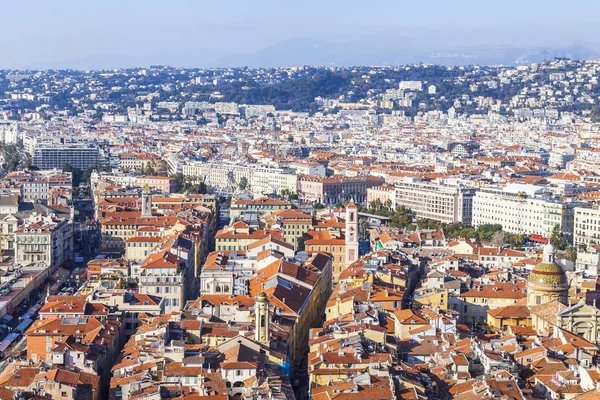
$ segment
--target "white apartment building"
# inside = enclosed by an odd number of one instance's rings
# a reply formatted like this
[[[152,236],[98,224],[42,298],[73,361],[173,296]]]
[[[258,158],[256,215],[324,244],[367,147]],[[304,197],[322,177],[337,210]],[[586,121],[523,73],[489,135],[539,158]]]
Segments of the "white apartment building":
[[[297,174],[321,177],[326,177],[326,167],[318,163],[310,162],[298,162],[296,163],[292,163],[288,166],[294,170]]]
[[[577,259],[575,265],[575,271],[583,273],[584,277],[594,278],[595,279],[598,275],[600,271],[600,252],[594,248],[588,248],[588,250],[586,251],[579,250],[577,253]]]
[[[415,214],[417,218],[426,218],[440,221],[446,223],[460,222],[464,224],[472,224],[472,210],[473,198],[476,192],[476,188],[471,188],[459,185],[453,185],[440,182],[423,181],[417,178],[406,178],[402,181],[395,184],[395,206],[403,205],[411,209]]]
[[[52,170],[51,173],[42,175],[43,174],[35,174],[28,180],[22,182],[21,189],[22,199],[26,201],[40,201],[38,200],[46,201],[48,197],[48,192],[50,188],[59,187],[70,188],[72,185],[72,177],[67,173],[53,172]]]
[[[422,91],[423,86],[422,81],[401,81],[399,84],[399,89],[402,90]]]
[[[58,219],[53,215],[40,215],[33,213],[30,217],[23,221],[23,223],[15,233],[15,259],[17,263],[23,266],[27,266],[31,264],[36,264],[41,265],[53,271],[66,261],[73,258],[73,249],[72,224],[67,220],[62,220]]]
[[[509,184],[504,186],[499,185],[489,186],[477,192],[473,200],[473,225],[476,227],[483,224],[501,224],[504,231],[516,234],[537,234],[549,238],[555,225],[560,225],[564,236],[569,242],[573,240],[573,222],[574,208],[580,203],[563,201],[560,197],[553,197],[549,189],[539,186],[523,184]]]
[[[250,249],[242,254],[236,251],[232,251],[227,254],[221,251],[215,251],[209,254],[200,274],[200,294],[245,295],[249,295],[249,281],[257,271],[266,267],[272,263],[280,260],[279,256],[274,253],[283,253],[286,258],[290,259],[294,257],[294,250],[289,248],[281,247],[276,243],[272,241],[259,246],[255,245]],[[264,251],[273,251],[265,255]],[[263,253],[260,259],[258,253]]]
[[[17,124],[13,122],[2,122],[0,125],[0,142],[6,144],[16,144],[18,140],[19,130]]]
[[[221,163],[188,162],[182,166],[183,175],[199,181],[203,181],[206,185],[212,188],[217,194],[229,194],[233,192],[241,180],[245,177],[250,184],[251,167],[244,165]]]
[[[600,207],[596,206],[597,207],[577,207],[574,211],[574,244],[577,245],[584,244],[589,247],[594,244],[600,244]]]
[[[283,190],[287,190],[292,193],[297,192],[297,176],[294,170],[285,168],[278,168],[262,166],[258,166],[251,169],[251,176],[249,182],[249,189],[258,194],[264,194],[279,193]]]
[[[209,162],[211,163],[195,162],[191,162],[183,165],[182,169],[184,176],[194,178],[202,181],[217,193],[227,194],[232,193],[236,189],[244,177],[247,181],[248,185],[247,189],[257,194],[267,194],[280,193],[285,189],[293,193],[297,192],[297,176],[292,169],[256,165]]]

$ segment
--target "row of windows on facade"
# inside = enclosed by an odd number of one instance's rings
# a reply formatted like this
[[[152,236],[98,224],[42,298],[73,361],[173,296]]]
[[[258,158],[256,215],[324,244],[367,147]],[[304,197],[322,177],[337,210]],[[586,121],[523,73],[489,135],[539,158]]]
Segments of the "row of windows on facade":
[[[33,261],[31,262],[38,261],[46,261],[50,258],[45,254],[33,255],[24,254],[21,254],[21,260],[26,261]]]

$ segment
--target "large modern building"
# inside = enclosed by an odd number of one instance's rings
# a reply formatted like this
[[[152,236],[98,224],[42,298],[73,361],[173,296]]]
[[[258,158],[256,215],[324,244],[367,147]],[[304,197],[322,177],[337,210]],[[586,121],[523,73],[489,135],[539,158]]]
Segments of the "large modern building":
[[[44,145],[36,146],[33,151],[32,158],[32,164],[38,168],[43,170],[50,169],[62,169],[65,164],[69,164],[74,168],[78,168],[84,170],[91,166],[97,166],[100,162],[100,153],[98,148],[93,145],[50,145],[46,144]]]
[[[559,225],[565,238],[570,242],[573,238],[574,208],[580,204],[573,201],[565,201],[559,197],[554,197],[547,188],[533,185],[521,184],[509,184],[504,186],[497,185],[486,187],[477,192],[473,200],[473,225],[478,226],[484,224],[501,224],[504,231],[516,234],[538,234],[549,239],[555,226]]]
[[[473,198],[477,189],[467,187],[460,185],[453,185],[440,182],[425,181],[414,178],[406,178],[401,182],[397,182],[395,190],[395,206],[404,205],[412,210],[415,214],[417,218],[426,218],[440,221],[446,223],[450,223],[459,222],[465,224],[472,224],[472,218]]]

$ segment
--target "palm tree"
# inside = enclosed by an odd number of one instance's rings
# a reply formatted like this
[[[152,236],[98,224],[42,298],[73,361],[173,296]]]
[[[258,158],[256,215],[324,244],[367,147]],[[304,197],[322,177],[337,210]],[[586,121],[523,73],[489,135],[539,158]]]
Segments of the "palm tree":
[[[361,217],[359,220],[359,232],[361,237],[363,238],[367,238],[368,228],[368,221],[366,217]]]

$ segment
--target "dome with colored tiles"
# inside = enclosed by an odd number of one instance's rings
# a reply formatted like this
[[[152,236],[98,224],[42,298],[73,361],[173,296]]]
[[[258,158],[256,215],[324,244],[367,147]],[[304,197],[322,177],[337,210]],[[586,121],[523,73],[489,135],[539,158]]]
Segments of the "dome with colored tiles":
[[[528,286],[538,289],[555,290],[563,290],[569,286],[567,276],[561,266],[554,262],[555,249],[551,244],[547,244],[544,248],[542,262],[535,266],[531,272],[528,279]]]

